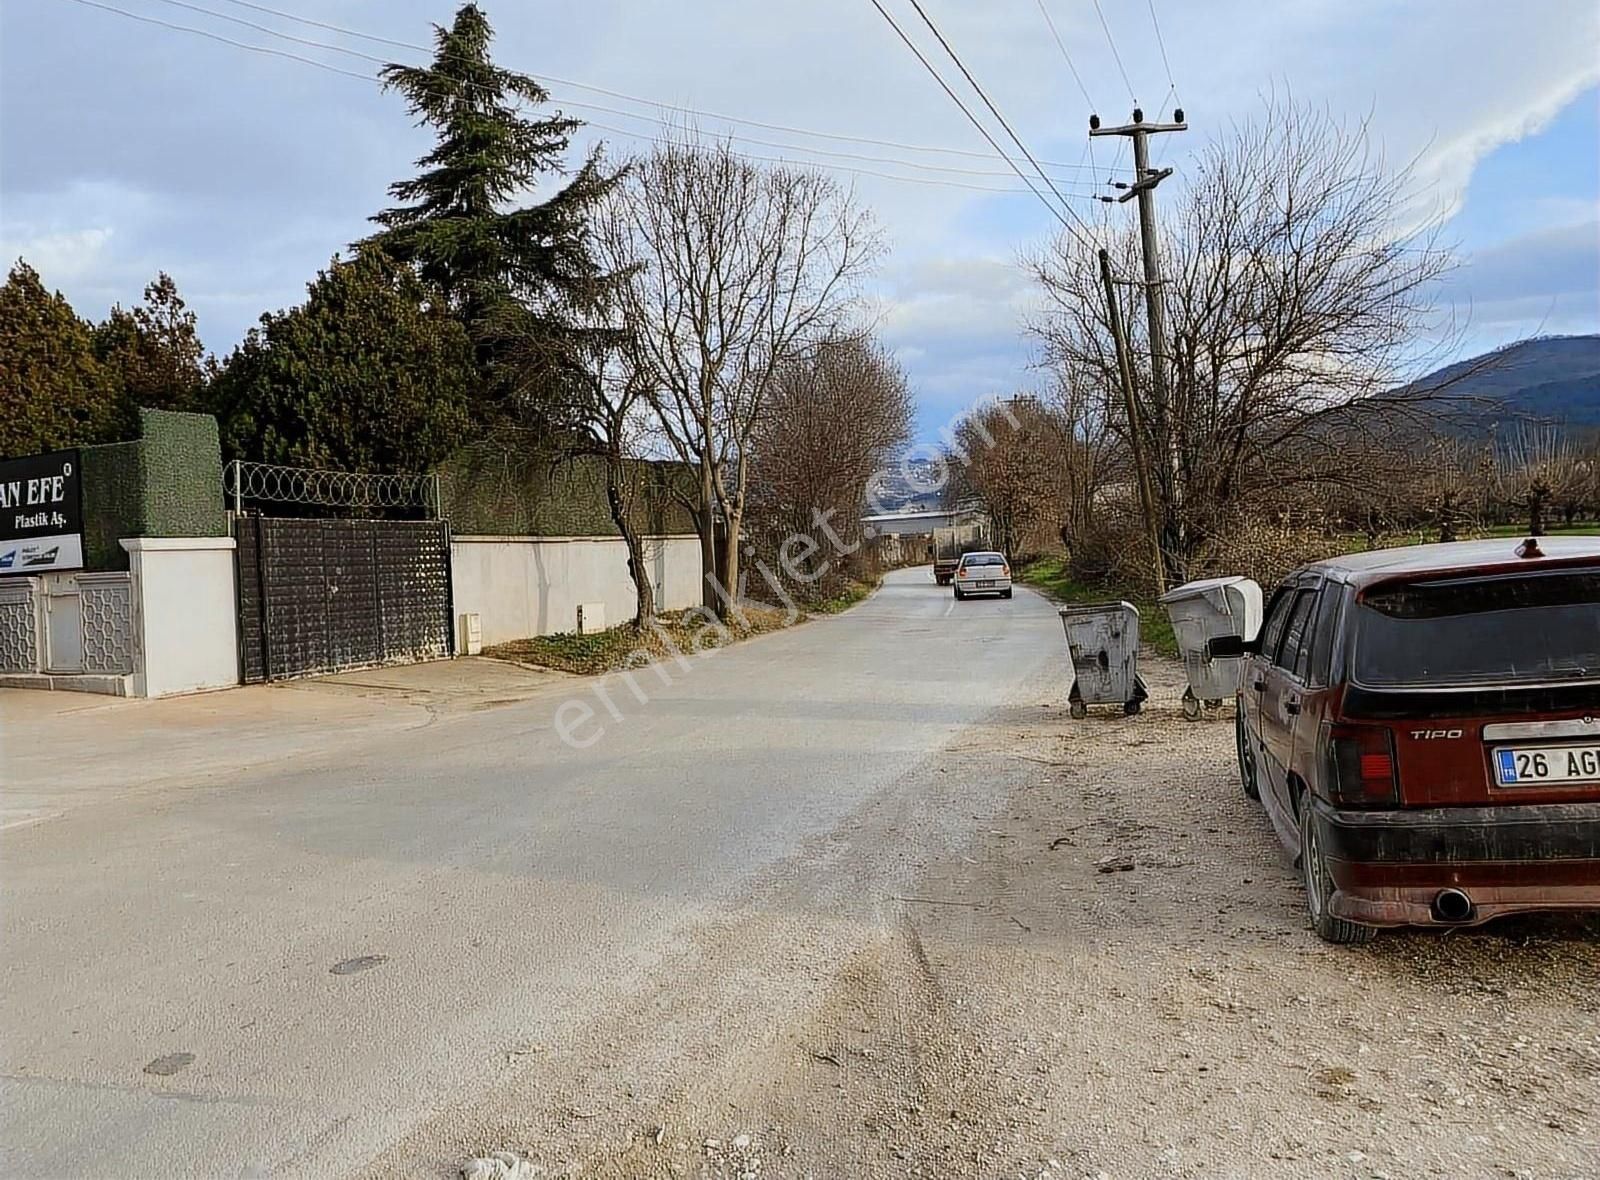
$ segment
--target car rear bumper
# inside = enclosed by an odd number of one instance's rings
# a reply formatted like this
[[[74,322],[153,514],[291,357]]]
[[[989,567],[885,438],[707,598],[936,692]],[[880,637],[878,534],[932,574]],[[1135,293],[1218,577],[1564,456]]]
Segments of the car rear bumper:
[[[981,588],[971,583],[977,580],[956,580],[956,586],[965,594],[975,595],[992,594],[1001,594],[1010,590],[1013,582],[1008,578],[988,579],[992,584]]]
[[[1313,817],[1336,889],[1329,908],[1339,917],[1370,925],[1473,925],[1508,913],[1568,909],[1600,909],[1600,803],[1562,803],[1443,808],[1407,811],[1347,811],[1314,798]],[[1443,890],[1459,890],[1472,902],[1466,919],[1447,922],[1436,914],[1435,903]]]

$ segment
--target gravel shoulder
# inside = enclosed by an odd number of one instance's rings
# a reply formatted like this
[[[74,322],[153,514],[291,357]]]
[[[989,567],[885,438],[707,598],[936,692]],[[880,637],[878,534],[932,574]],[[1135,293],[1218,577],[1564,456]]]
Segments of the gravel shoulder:
[[[486,1068],[482,1092],[425,1124],[367,1169],[366,1176],[451,1175],[465,1157],[508,1148],[530,1159],[538,1176],[675,1177],[1417,1176],[1567,1178],[1600,1173],[1600,923],[1526,920],[1448,934],[1390,934],[1361,949],[1324,946],[1306,928],[1298,878],[1233,775],[1231,710],[1191,725],[1178,716],[1179,670],[1167,661],[1146,661],[1153,701],[1137,719],[1097,709],[1083,722],[1068,721],[1060,684],[1036,680],[902,782],[886,789],[728,906],[712,910],[605,1019],[576,1025],[553,1042],[516,1046]]]

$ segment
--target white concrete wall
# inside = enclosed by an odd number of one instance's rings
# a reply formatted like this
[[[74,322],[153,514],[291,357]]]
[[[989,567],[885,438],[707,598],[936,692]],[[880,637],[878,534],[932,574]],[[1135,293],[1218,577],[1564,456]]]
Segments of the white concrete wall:
[[[627,569],[626,549],[620,537],[556,538],[463,535],[452,537],[452,577],[455,614],[474,613],[481,615],[483,644],[490,645],[528,637],[575,631],[578,603],[604,602],[608,626],[620,624],[634,617],[635,590]],[[691,535],[647,539],[645,549],[660,610],[686,609],[701,602],[699,541]]]
[[[119,542],[130,555],[140,656],[135,674],[134,695],[154,697],[239,684],[234,548],[232,538],[205,537],[201,538],[129,538]]]

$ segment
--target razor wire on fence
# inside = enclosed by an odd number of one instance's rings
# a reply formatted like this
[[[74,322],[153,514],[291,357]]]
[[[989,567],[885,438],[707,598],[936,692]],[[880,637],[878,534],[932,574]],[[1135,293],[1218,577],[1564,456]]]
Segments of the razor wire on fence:
[[[407,473],[366,473],[295,467],[236,460],[224,466],[224,489],[233,512],[241,513],[245,503],[270,503],[357,509],[420,509],[435,517],[441,514],[438,475]]]

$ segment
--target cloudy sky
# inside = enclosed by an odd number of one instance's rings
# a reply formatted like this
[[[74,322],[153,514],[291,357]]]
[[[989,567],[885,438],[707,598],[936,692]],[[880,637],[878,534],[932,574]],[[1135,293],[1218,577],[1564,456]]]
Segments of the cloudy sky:
[[[262,311],[296,303],[313,272],[355,237],[427,144],[397,99],[358,77],[377,68],[365,56],[421,62],[431,22],[449,20],[452,3],[403,0],[5,0],[0,13],[0,245],[8,258],[23,256],[91,318],[135,299],[154,272],[166,269],[197,312],[207,346],[226,354]],[[742,134],[746,152],[862,170],[840,174],[876,212],[891,246],[876,284],[884,334],[914,377],[927,434],[976,397],[1036,383],[1019,323],[1033,296],[1015,261],[1052,231],[1052,215],[1009,174],[866,0],[567,0],[486,0],[501,63],[548,79],[559,106],[606,127],[592,132],[620,152],[634,149],[675,112],[579,88],[577,83],[698,112],[702,130]],[[1445,210],[1464,264],[1444,296],[1470,321],[1469,352],[1541,332],[1600,332],[1600,8],[1590,0],[1186,0],[1153,0],[1172,78],[1193,130],[1164,142],[1158,162],[1178,169],[1160,199],[1176,196],[1189,155],[1277,90],[1371,125],[1389,159],[1415,157],[1429,198]],[[975,76],[1088,218],[1132,216],[1087,200],[1119,161],[1107,139],[1087,150],[1088,98],[1107,121],[1124,119],[1135,97],[1152,113],[1168,105],[1172,89],[1145,0],[1102,0],[1103,29],[1092,0],[923,0]],[[929,152],[720,123],[716,114],[873,141],[949,150]],[[183,26],[330,66],[255,52],[167,26]],[[1084,85],[1076,84],[1040,10],[1051,15]],[[910,32],[920,26],[908,0],[883,0]],[[301,16],[403,44],[387,44],[293,21]]]

